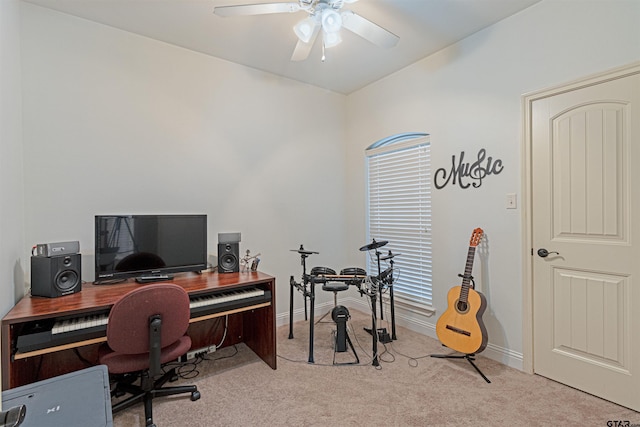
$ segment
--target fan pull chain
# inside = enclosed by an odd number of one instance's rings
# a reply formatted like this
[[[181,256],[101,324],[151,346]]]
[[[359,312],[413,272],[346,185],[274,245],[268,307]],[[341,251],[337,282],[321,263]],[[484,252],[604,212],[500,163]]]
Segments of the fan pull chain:
[[[325,53],[325,45],[323,41],[322,46],[322,55],[321,60],[324,64],[326,58]]]

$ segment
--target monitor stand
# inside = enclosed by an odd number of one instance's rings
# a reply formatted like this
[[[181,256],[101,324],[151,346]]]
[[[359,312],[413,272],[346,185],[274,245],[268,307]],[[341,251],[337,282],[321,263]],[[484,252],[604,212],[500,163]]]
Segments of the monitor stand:
[[[159,274],[156,275],[152,274],[150,275],[146,275],[137,277],[135,280],[138,283],[147,283],[163,281],[171,280],[175,277],[173,275]]]

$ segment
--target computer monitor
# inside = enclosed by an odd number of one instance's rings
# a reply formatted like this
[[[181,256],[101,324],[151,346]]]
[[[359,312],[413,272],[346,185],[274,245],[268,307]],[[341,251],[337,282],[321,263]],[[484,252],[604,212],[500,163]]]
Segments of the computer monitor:
[[[173,273],[203,270],[207,268],[207,216],[203,214],[195,215],[95,215],[95,283],[101,283],[122,280],[134,277],[139,281],[153,281],[171,278]]]

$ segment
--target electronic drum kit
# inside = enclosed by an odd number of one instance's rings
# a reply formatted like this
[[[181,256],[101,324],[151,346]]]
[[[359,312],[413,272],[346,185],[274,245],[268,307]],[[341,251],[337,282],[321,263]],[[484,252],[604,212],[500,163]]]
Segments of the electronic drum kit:
[[[383,256],[378,250],[389,243],[385,240],[376,241],[374,238],[371,243],[360,247],[360,251],[374,251],[377,263],[377,275],[368,275],[365,269],[357,267],[343,268],[337,275],[336,270],[329,267],[319,266],[313,267],[307,275],[306,258],[319,252],[306,250],[301,244],[299,249],[292,249],[291,252],[296,252],[301,256],[302,274],[302,282],[297,282],[292,275],[290,281],[290,320],[289,339],[293,339],[293,295],[295,289],[303,294],[304,300],[305,320],[308,320],[307,311],[307,298],[310,298],[310,314],[312,321],[310,322],[309,363],[314,363],[313,356],[314,319],[315,285],[319,283],[324,284],[337,282],[356,287],[361,295],[366,295],[371,298],[372,318],[372,329],[365,329],[373,336],[373,365],[378,367],[377,342],[383,337],[378,337],[378,333],[374,333],[370,331],[378,331],[375,326],[377,321],[376,310],[376,298],[380,299],[380,314],[382,320],[383,316],[382,294],[384,290],[388,288],[391,309],[392,325],[392,337],[388,340],[396,340],[394,303],[393,296],[393,278],[394,263],[393,258],[399,255],[389,250],[387,255]],[[381,268],[381,261],[388,261],[390,265],[383,272]]]

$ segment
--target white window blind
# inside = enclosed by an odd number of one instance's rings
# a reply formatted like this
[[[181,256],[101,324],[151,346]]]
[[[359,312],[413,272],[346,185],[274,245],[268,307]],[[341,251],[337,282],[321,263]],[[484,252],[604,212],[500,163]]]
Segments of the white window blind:
[[[402,140],[376,147],[376,143],[367,150],[368,196],[368,237],[377,241],[385,240],[390,242],[378,250],[387,255],[389,250],[398,255],[394,259],[394,298],[405,301],[412,305],[432,307],[432,263],[431,226],[431,190],[430,145],[428,137]],[[377,260],[371,255],[367,262],[368,271],[372,274],[377,274]]]

